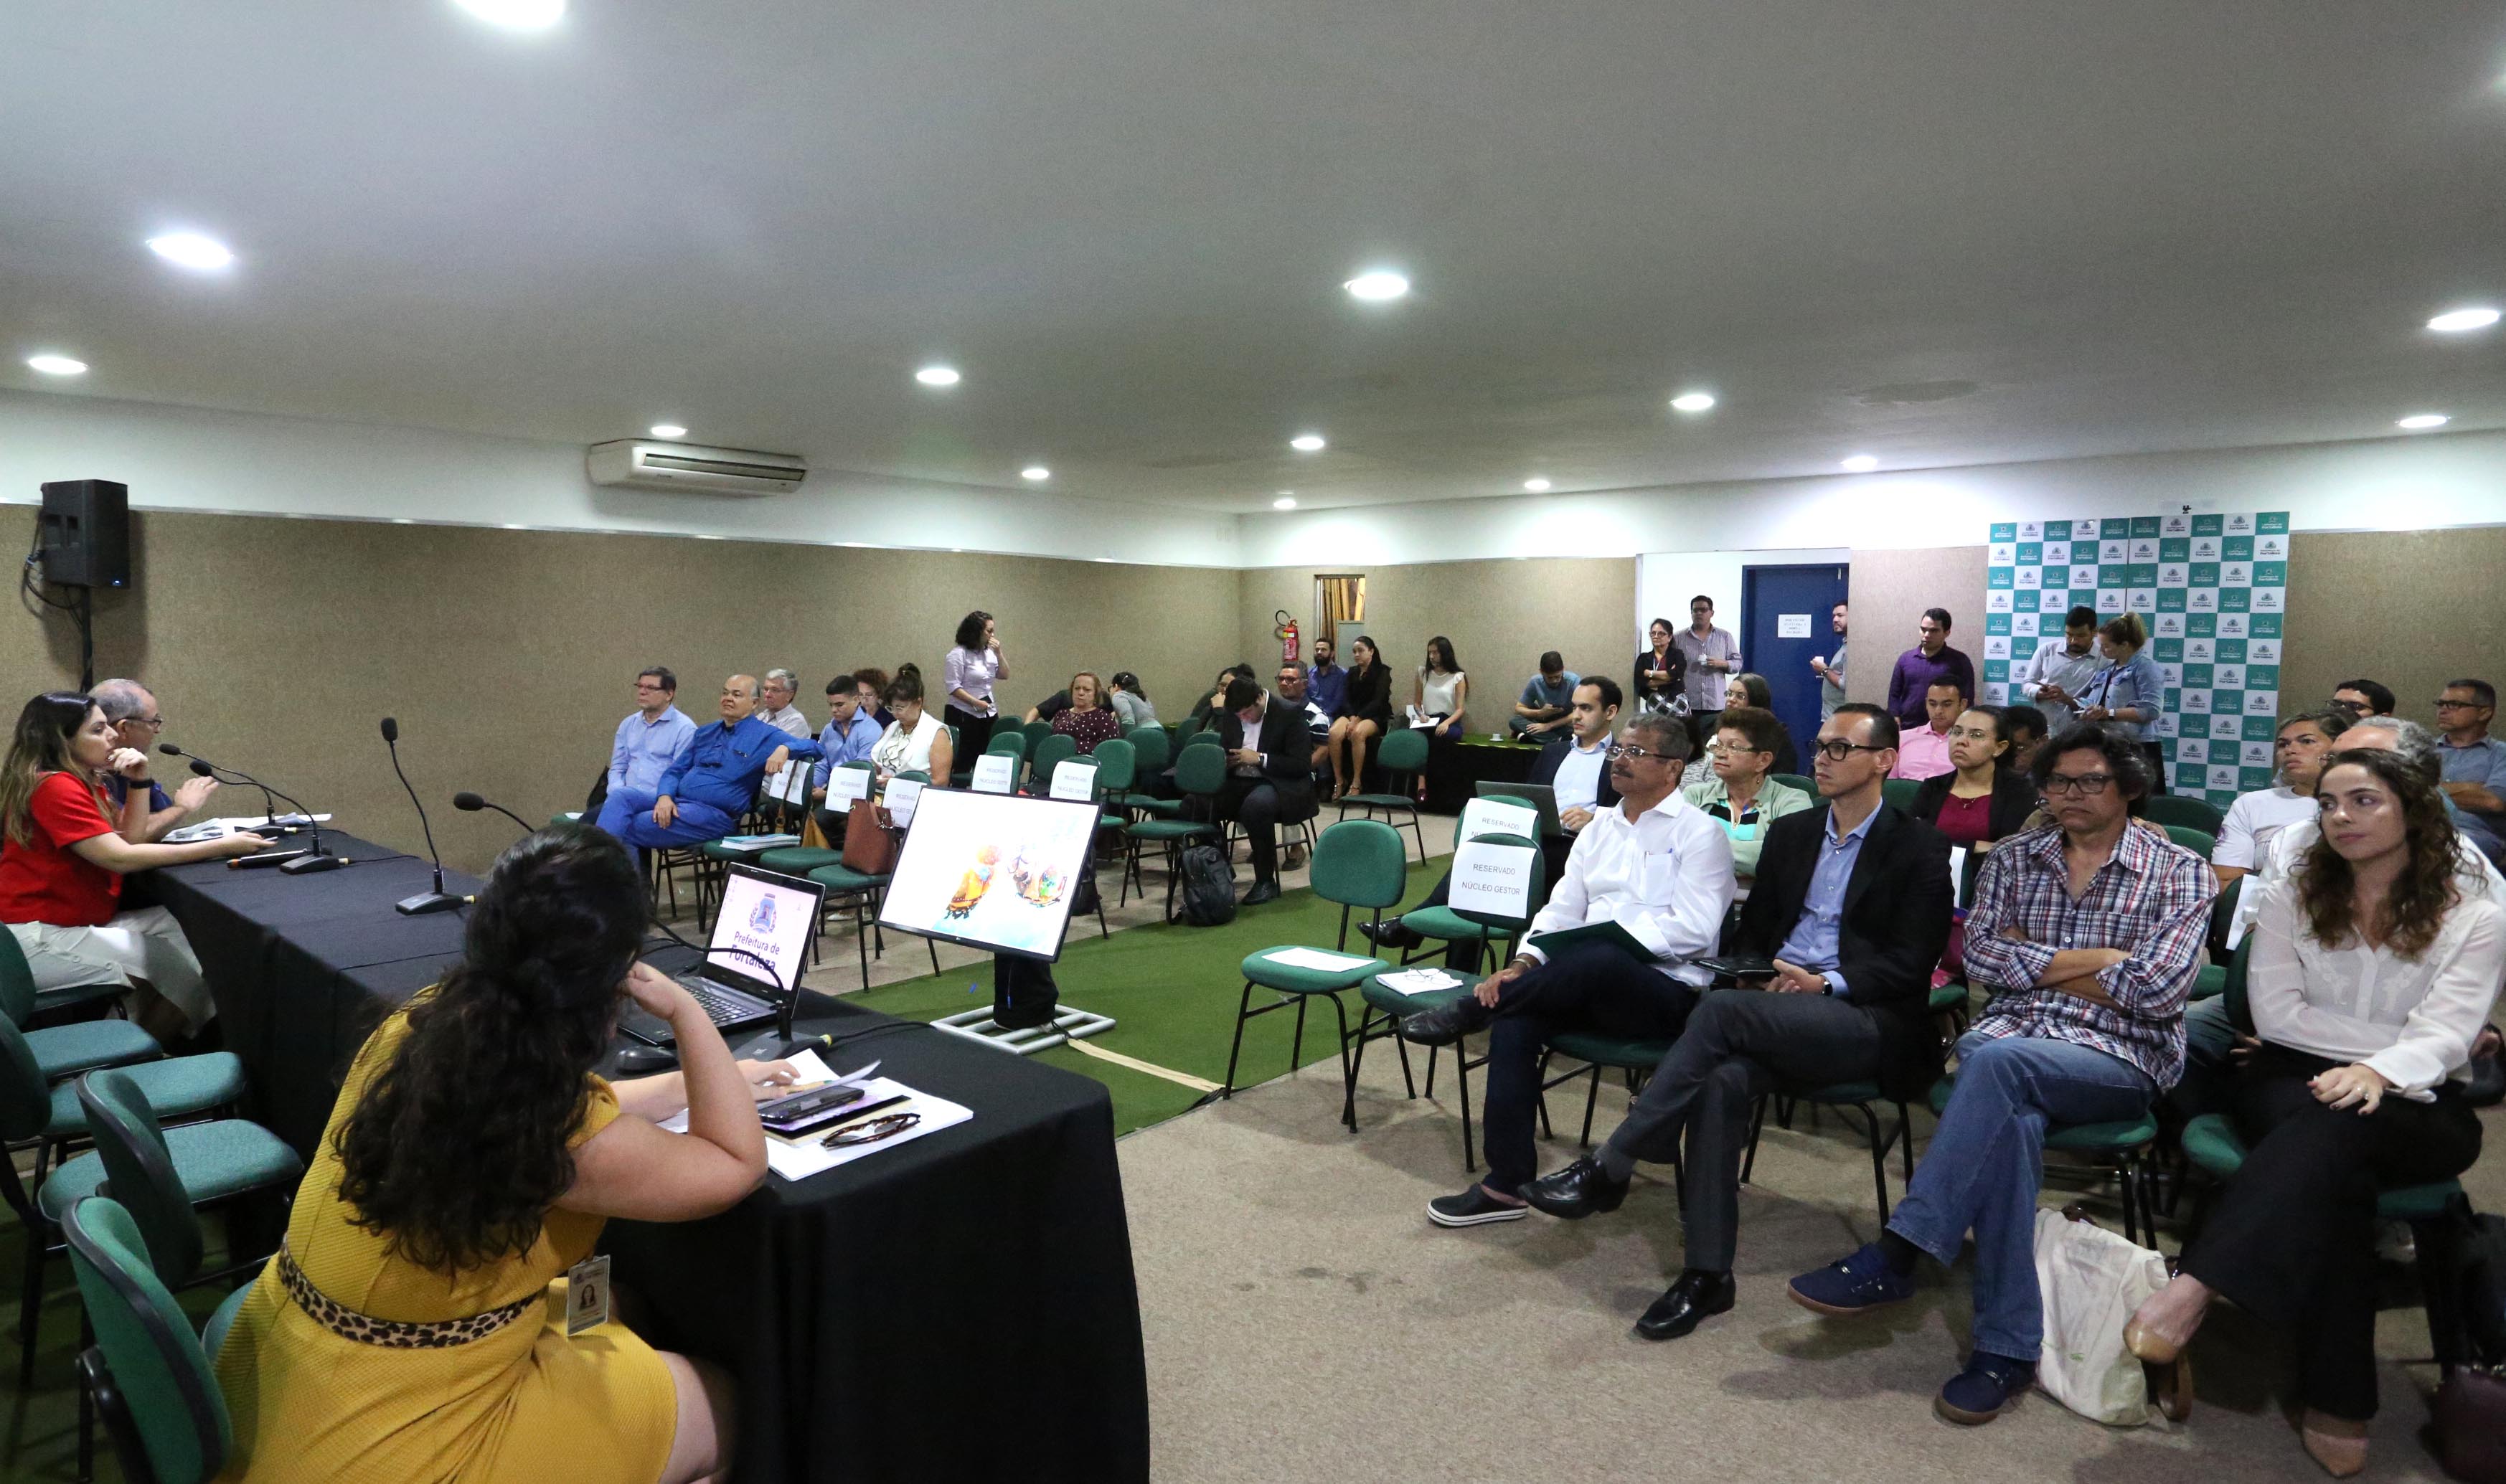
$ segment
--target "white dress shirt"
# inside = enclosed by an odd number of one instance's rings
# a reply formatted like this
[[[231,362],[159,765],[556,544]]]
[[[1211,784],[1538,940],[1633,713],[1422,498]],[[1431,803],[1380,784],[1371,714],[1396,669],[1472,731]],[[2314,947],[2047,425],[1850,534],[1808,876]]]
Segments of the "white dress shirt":
[[[1603,770],[1607,764],[1608,737],[1588,749],[1579,743],[1571,744],[1568,755],[1560,760],[1553,781],[1556,805],[1560,812],[1578,808],[1592,810],[1595,808]]]
[[[796,706],[788,705],[771,712],[761,707],[754,713],[758,719],[793,736],[806,738],[813,734],[806,717]],[[810,765],[806,762],[787,762],[784,769],[769,773],[762,779],[760,797],[784,797],[786,793],[786,784],[794,781],[786,776],[797,766],[805,774]]]
[[[1535,962],[1547,961],[1536,940],[1541,934],[1613,921],[1650,950],[1656,969],[1687,984],[1709,985],[1712,974],[1688,961],[1714,952],[1737,889],[1729,839],[1721,826],[1674,792],[1630,823],[1624,803],[1600,811],[1576,838],[1561,878],[1528,930],[1522,953]]]
[[[2284,881],[2266,887],[2256,925],[2248,976],[2248,1004],[2258,1036],[2274,1044],[2374,1069],[2407,1098],[2427,1103],[2442,1080],[2466,1074],[2471,1045],[2490,1012],[2506,971],[2506,906],[2466,895],[2447,915],[2434,942],[2414,962],[2358,941],[2333,949],[2312,936],[2293,883]]]

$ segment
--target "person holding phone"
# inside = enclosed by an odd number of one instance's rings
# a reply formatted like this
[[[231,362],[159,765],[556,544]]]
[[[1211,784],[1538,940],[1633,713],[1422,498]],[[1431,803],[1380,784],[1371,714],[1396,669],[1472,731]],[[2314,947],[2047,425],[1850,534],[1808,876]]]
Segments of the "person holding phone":
[[[964,616],[954,635],[955,643],[944,661],[944,708],[946,724],[958,728],[958,748],[968,757],[981,757],[987,747],[1000,709],[994,691],[995,682],[1009,678],[998,637],[996,620],[987,613],[977,609]]]

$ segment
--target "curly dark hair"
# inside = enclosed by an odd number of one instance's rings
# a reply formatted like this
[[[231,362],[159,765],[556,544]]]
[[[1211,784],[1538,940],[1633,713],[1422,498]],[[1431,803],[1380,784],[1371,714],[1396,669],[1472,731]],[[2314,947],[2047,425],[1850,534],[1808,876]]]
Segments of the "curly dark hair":
[[[648,913],[642,882],[629,853],[607,833],[575,825],[539,830],[506,849],[468,915],[464,959],[408,1011],[409,1030],[389,1064],[374,1077],[333,1143],[343,1172],[338,1195],[354,1210],[353,1224],[388,1237],[393,1253],[422,1267],[453,1274],[528,1251],[540,1236],[546,1213],[575,1179],[568,1142],[584,1118],[588,1077],[606,1049],[621,1003],[621,986],[644,936]]]
[[[993,616],[985,611],[976,610],[968,613],[961,620],[955,632],[954,639],[956,648],[972,651],[980,651],[983,647],[984,623],[992,620]]]
[[[2333,753],[2324,762],[2323,777],[2342,765],[2364,768],[2399,800],[2403,812],[2408,861],[2379,912],[2386,944],[2405,960],[2414,962],[2434,942],[2446,915],[2459,900],[2456,834],[2445,809],[2443,794],[2396,752],[2381,749],[2349,749]],[[2319,835],[2301,859],[2293,877],[2311,936],[2327,947],[2346,944],[2362,926],[2354,920],[2354,878],[2350,863],[2333,847],[2328,835]]]

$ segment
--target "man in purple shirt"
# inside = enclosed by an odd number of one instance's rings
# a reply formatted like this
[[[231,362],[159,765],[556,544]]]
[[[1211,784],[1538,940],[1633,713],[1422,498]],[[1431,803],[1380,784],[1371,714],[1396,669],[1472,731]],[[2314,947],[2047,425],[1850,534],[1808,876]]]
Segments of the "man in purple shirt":
[[[1955,684],[1963,696],[1977,695],[1975,670],[1968,655],[1947,645],[1952,622],[1949,611],[1936,607],[1924,611],[1919,627],[1920,643],[1898,656],[1890,681],[1885,706],[1904,727],[1918,727],[1927,724],[1925,697],[1929,686],[1944,679]]]

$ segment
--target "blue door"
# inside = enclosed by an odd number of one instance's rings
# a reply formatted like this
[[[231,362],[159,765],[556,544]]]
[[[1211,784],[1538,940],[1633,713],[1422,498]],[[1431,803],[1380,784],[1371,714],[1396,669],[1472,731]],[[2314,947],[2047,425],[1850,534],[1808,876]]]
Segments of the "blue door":
[[[1844,564],[1749,566],[1744,569],[1739,641],[1746,670],[1765,676],[1772,691],[1772,708],[1794,739],[1800,754],[1800,772],[1810,773],[1808,748],[1820,725],[1820,682],[1808,665],[1812,656],[1831,656],[1839,642],[1831,623],[1834,605],[1846,601],[1849,567]]]

